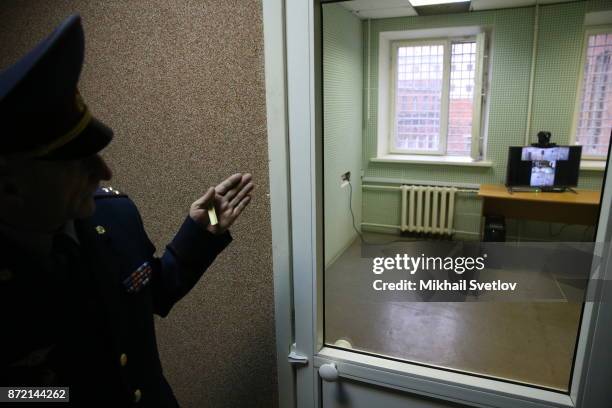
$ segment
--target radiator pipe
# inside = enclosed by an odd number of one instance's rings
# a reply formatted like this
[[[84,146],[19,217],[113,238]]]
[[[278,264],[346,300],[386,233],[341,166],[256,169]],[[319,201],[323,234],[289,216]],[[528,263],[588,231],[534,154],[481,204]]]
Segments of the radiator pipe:
[[[362,189],[375,190],[385,190],[394,191],[401,190],[401,186],[388,186],[368,185],[362,185]],[[478,193],[478,189],[463,189],[457,188],[456,192],[463,193]]]

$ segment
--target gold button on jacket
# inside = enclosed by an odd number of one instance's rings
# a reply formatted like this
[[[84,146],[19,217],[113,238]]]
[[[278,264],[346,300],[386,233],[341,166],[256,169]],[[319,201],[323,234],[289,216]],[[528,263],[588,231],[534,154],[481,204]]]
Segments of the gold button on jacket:
[[[124,352],[120,357],[120,364],[123,368],[124,367],[127,365],[127,356]]]
[[[141,400],[142,397],[142,393],[140,389],[136,389],[134,392],[134,402],[137,403]]]

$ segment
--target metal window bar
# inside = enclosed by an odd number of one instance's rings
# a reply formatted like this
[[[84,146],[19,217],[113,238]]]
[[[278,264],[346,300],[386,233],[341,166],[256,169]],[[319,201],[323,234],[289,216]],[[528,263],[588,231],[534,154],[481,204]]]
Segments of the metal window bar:
[[[396,128],[395,147],[399,149],[430,150],[436,151],[439,145],[440,121],[440,103],[442,88],[442,67],[443,45],[434,44],[428,45],[402,46],[398,48],[396,88],[396,112],[395,116]]]
[[[469,156],[471,151],[472,133],[473,101],[473,96],[475,85],[476,57],[476,42],[455,42],[451,44],[451,68],[449,102],[449,120],[447,140],[447,154],[452,155],[456,155]]]
[[[588,37],[587,56],[585,63],[583,85],[578,124],[576,130],[576,143],[583,145],[583,151],[588,155],[599,155],[604,156],[607,152],[607,147],[610,142],[610,132],[612,128],[612,90],[609,83],[612,78],[612,34],[596,34]]]

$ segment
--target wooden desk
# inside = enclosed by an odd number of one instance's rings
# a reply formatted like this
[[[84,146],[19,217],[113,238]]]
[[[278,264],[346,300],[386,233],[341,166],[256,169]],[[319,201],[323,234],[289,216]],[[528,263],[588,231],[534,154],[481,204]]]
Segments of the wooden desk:
[[[482,216],[501,215],[509,218],[524,219],[570,224],[595,225],[598,217],[601,191],[577,190],[577,194],[572,192],[555,193],[551,192],[519,192],[509,193],[506,186],[494,184],[482,184],[477,195],[483,199]]]

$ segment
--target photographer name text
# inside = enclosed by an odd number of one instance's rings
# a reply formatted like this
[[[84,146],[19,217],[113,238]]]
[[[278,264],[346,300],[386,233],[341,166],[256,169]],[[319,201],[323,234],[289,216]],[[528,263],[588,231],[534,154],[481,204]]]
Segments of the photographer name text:
[[[476,280],[461,280],[453,282],[445,280],[420,280],[417,282],[403,279],[395,282],[385,282],[382,280],[375,280],[373,283],[373,289],[377,291],[423,291],[427,290],[434,291],[463,291],[467,290],[490,291],[515,291],[518,283],[503,282],[499,280],[491,282],[480,282]]]

